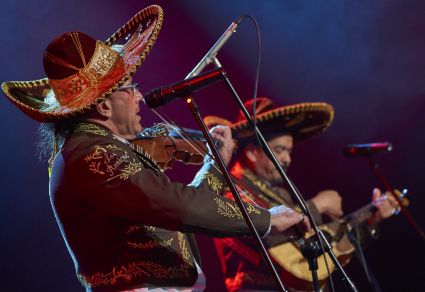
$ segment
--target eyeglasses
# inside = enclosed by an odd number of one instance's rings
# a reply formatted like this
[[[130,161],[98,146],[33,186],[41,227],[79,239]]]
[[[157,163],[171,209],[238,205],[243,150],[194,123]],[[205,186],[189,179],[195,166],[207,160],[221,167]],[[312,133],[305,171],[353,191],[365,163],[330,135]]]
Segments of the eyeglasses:
[[[118,91],[124,91],[131,90],[132,94],[135,95],[139,93],[140,92],[139,85],[138,83],[133,83],[133,84],[121,86],[122,87],[118,88]]]

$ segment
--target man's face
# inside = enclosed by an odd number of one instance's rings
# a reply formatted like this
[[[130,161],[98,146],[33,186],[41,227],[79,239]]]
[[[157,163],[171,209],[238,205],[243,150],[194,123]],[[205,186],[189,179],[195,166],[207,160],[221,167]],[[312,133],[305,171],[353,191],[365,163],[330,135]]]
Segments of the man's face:
[[[111,95],[109,99],[110,103],[111,111],[111,115],[110,119],[116,127],[116,134],[124,138],[128,139],[132,139],[136,134],[142,130],[141,122],[141,118],[138,114],[140,109],[139,104],[140,99],[141,101],[142,95],[136,85],[132,85],[132,81],[130,80],[124,84],[124,85]]]
[[[255,147],[252,153],[255,161],[253,161],[254,170],[258,176],[268,181],[272,184],[279,184],[282,182],[282,178],[272,162],[269,159],[262,149],[259,147]],[[291,154],[293,147],[293,137],[286,134],[274,138],[268,141],[268,145],[269,145],[281,166],[285,169],[290,166],[291,160]]]

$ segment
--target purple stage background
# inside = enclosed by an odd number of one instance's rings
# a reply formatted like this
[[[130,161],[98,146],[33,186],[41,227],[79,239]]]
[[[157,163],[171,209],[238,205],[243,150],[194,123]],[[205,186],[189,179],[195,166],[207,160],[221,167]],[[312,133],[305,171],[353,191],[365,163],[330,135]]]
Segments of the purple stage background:
[[[110,1],[20,1],[3,0],[0,15],[1,31],[1,81],[38,79],[43,77],[42,56],[45,47],[53,38],[66,31],[80,30],[103,41],[142,7],[155,3],[161,5],[165,12],[164,25],[154,49],[135,78],[144,90],[183,79],[235,18],[246,13],[255,17],[260,25],[262,40],[262,59],[259,96],[268,96],[282,105],[310,101],[330,102],[335,108],[335,121],[328,131],[296,146],[289,174],[307,199],[326,187],[336,189],[342,194],[344,211],[348,213],[368,203],[374,186],[382,187],[363,158],[349,159],[341,155],[342,149],[347,143],[392,142],[393,152],[375,156],[394,188],[408,188],[412,197],[409,209],[420,225],[425,228],[424,170],[425,128],[425,2],[400,0],[374,1],[361,0],[355,1],[286,1],[281,0],[265,1]],[[2,162],[0,213],[1,234],[0,239],[1,266],[0,271],[0,291],[83,291],[82,287],[76,279],[72,261],[63,242],[50,207],[46,162],[37,161],[34,146],[38,124],[22,114],[5,98],[0,98],[3,135],[1,150]],[[382,224],[380,239],[369,246],[366,255],[383,291],[425,291],[424,243],[401,215]],[[246,101],[252,95],[255,70],[256,38],[253,24],[247,19],[220,52],[219,58],[242,98]],[[203,115],[214,114],[233,120],[239,110],[223,84],[217,84],[194,95]],[[198,236],[209,291],[223,291],[221,271],[209,237]],[[198,127],[183,101],[176,101],[162,110],[184,127]],[[372,291],[358,262],[354,259],[346,269],[362,291]],[[194,167],[177,166],[169,175],[186,183],[195,171]],[[143,126],[149,126],[160,120],[145,107],[142,111]]]

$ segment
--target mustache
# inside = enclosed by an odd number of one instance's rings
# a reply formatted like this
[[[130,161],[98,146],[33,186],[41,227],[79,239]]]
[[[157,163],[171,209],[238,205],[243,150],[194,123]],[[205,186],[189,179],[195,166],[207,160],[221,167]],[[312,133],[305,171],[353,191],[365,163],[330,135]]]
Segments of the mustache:
[[[289,167],[289,163],[283,163],[285,164],[280,164],[281,168],[286,172],[287,171]]]

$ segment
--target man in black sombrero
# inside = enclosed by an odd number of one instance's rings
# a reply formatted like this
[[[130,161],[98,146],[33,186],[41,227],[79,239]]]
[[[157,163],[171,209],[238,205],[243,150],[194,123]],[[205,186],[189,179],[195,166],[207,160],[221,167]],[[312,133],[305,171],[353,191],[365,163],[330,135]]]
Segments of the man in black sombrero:
[[[229,125],[239,145],[237,160],[231,168],[231,173],[239,186],[243,197],[245,201],[265,208],[269,208],[276,205],[285,205],[291,207],[296,207],[289,192],[282,186],[282,178],[269,158],[258,144],[249,124],[241,112],[235,123],[213,116],[206,117],[205,122],[210,127],[217,124]],[[303,103],[287,106],[278,107],[268,98],[258,97],[256,107],[257,124],[282,167],[287,170],[291,162],[291,153],[295,143],[324,131],[332,124],[334,114],[333,107],[325,103]],[[214,240],[221,261],[228,291],[276,291],[276,286],[272,277],[261,260],[254,241],[250,239],[226,238]],[[301,254],[292,243],[283,244],[288,241],[288,237],[283,235],[268,236],[264,239],[274,260],[280,265],[284,284],[292,289],[307,291],[312,290],[311,281],[304,281],[311,276],[306,260],[302,258]],[[306,202],[317,224],[322,224],[322,214],[334,219],[340,218],[343,214],[340,195],[334,190],[324,190]],[[384,197],[379,190],[375,189],[372,197],[378,211],[369,219],[369,224],[365,224],[365,229],[372,231],[375,222],[387,217],[391,216],[396,205],[395,200]],[[353,253],[353,247],[345,236],[333,249],[339,249],[343,255]],[[254,100],[249,100],[245,105],[249,112],[254,112]],[[233,197],[224,190],[225,197]],[[300,257],[294,257],[297,252]]]
[[[222,184],[210,161],[205,164],[190,187],[168,180],[154,159],[142,149],[133,146],[130,142],[141,129],[139,113],[139,103],[142,97],[136,85],[132,83],[132,76],[140,66],[151,49],[158,35],[163,19],[162,8],[154,5],[140,11],[105,42],[98,41],[81,32],[68,32],[58,37],[49,44],[44,53],[44,67],[47,78],[34,81],[19,81],[3,82],[2,89],[9,100],[30,117],[48,126],[53,134],[52,156],[49,162],[50,183],[49,188],[52,207],[59,227],[74,263],[78,279],[88,291],[146,291],[151,288],[159,288],[154,291],[200,291],[205,285],[197,249],[191,233],[200,232],[214,236],[241,236],[250,235],[237,204],[218,195],[222,188]],[[291,226],[300,223],[303,217],[300,213],[285,207],[268,210],[250,205],[250,215],[261,236],[271,232],[282,232]],[[222,144],[221,153],[225,161],[229,161],[233,147],[230,129],[226,127],[218,127],[212,130],[212,136]],[[302,226],[308,230],[308,223],[304,222]]]

